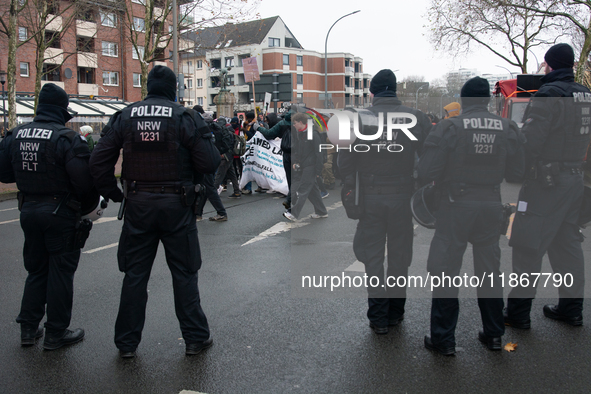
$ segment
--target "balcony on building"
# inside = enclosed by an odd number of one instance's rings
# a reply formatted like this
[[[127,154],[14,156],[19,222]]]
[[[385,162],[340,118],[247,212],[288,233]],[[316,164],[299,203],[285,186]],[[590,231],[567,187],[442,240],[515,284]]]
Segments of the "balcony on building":
[[[76,20],[76,35],[82,37],[93,37],[96,35],[97,31],[97,24],[93,22],[88,21]]]
[[[46,26],[46,30],[49,31],[61,31],[62,29],[63,24],[62,17],[57,15],[49,14],[47,18],[48,23],[49,22]]]
[[[45,63],[54,64],[62,64],[63,62],[63,49],[59,48],[47,48],[44,53],[44,61]]]

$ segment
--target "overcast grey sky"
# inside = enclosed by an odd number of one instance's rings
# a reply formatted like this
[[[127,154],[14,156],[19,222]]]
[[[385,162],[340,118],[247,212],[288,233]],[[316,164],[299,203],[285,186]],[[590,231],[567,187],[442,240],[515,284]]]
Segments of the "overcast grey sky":
[[[507,72],[501,66],[508,68],[515,74],[520,70],[505,63],[501,59],[483,50],[455,59],[445,53],[436,50],[429,42],[426,14],[430,1],[426,0],[401,1],[397,0],[302,0],[292,1],[262,0],[258,9],[262,18],[279,15],[305,49],[314,50],[323,53],[326,34],[331,25],[341,16],[356,10],[362,11],[338,21],[330,33],[328,41],[328,52],[349,52],[364,59],[364,72],[374,74],[385,67],[395,71],[399,80],[410,75],[422,75],[429,81],[443,77],[446,72],[460,68],[476,68],[481,73],[503,74]],[[547,48],[541,48],[534,52],[540,63]],[[528,68],[533,71],[536,67],[536,60],[531,56],[531,62]]]

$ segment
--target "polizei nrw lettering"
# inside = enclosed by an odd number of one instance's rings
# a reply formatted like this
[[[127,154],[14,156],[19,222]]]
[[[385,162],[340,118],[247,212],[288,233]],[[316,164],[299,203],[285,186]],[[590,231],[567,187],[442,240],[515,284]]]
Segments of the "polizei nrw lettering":
[[[493,144],[495,140],[496,136],[495,134],[489,134],[484,133],[480,134],[474,134],[473,137],[473,143],[478,143]]]
[[[484,129],[499,130],[503,130],[502,122],[500,119],[484,118],[467,118],[463,120],[463,125],[465,129]]]
[[[53,130],[48,129],[32,128],[25,128],[19,130],[15,138],[18,139],[32,138],[33,139],[43,139],[50,140]]]
[[[173,111],[172,107],[168,107],[156,105],[140,105],[142,106],[133,107],[131,111],[131,117],[167,117],[171,118]]]
[[[161,122],[151,121],[138,121],[137,126],[137,130],[141,130],[148,131],[146,130],[153,131],[158,131],[160,130]]]

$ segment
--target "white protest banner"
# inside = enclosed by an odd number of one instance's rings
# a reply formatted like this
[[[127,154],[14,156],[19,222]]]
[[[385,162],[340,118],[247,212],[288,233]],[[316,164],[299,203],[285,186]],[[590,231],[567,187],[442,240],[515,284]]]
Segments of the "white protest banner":
[[[242,176],[240,182],[240,189],[244,188],[246,184],[252,181],[256,182],[261,188],[267,189],[287,195],[289,191],[285,170],[283,166],[283,159],[279,140],[268,141],[259,131],[253,137],[246,142],[246,152],[241,158],[243,165]]]

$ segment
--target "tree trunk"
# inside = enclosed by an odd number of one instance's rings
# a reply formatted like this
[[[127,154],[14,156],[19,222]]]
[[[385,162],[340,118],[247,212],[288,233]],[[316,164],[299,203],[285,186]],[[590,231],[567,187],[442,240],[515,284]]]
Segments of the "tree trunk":
[[[16,125],[16,75],[16,55],[18,31],[17,22],[17,12],[18,0],[11,0],[9,14],[9,25],[8,48],[7,73],[8,105],[8,129],[13,129]],[[3,99],[3,106],[4,104],[4,97]]]
[[[588,61],[591,50],[591,20],[590,20],[585,36],[585,38],[578,61],[576,68],[575,77],[576,82],[584,84],[586,79],[585,77],[587,61]]]

